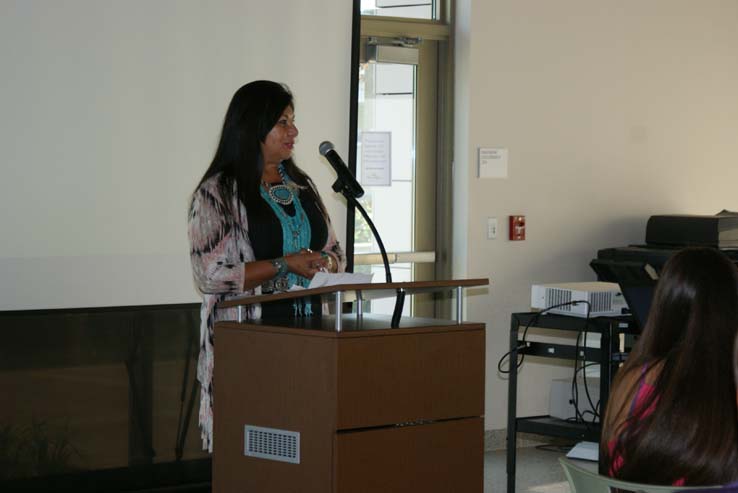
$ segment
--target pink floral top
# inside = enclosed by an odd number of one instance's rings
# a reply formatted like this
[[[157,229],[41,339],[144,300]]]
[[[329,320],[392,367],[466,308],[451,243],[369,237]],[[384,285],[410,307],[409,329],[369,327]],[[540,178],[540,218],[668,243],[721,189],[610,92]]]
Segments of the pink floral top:
[[[239,296],[261,294],[260,286],[244,292],[245,272],[244,265],[255,260],[253,249],[251,244],[246,210],[235,193],[229,197],[221,197],[218,185],[219,175],[215,175],[201,184],[192,196],[188,219],[188,232],[191,262],[195,284],[202,296],[200,335],[200,352],[198,360],[197,377],[201,387],[199,421],[204,448],[212,453],[213,409],[212,387],[213,365],[213,325],[215,321],[237,319],[237,309],[215,309],[218,302]],[[341,271],[345,266],[345,259],[330,222],[326,216],[325,220],[328,227],[328,239],[323,251],[332,253]],[[261,317],[260,305],[251,305],[243,311],[246,318],[253,319]],[[238,218],[227,212],[226,200],[230,201],[231,210],[239,210]]]

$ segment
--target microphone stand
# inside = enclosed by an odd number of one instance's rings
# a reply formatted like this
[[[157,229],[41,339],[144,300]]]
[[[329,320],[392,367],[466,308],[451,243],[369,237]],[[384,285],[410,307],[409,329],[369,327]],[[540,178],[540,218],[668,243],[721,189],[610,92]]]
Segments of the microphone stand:
[[[370,218],[365,210],[358,201],[355,195],[351,189],[343,183],[339,176],[332,186],[334,191],[343,194],[347,201],[359,210],[369,226],[378,244],[383,261],[385,271],[386,283],[392,283],[392,279],[387,252],[379,234],[373,222]],[[399,327],[399,322],[404,305],[405,293],[404,289],[399,288],[396,292],[396,300],[391,321],[391,328],[395,328]]]

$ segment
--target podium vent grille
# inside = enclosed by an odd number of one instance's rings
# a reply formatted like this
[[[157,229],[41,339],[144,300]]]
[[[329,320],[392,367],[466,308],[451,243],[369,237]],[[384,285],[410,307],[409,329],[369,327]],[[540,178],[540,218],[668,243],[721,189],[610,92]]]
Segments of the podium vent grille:
[[[249,425],[245,425],[245,436],[244,455],[246,456],[291,463],[300,464],[300,433],[298,432],[268,428]]]

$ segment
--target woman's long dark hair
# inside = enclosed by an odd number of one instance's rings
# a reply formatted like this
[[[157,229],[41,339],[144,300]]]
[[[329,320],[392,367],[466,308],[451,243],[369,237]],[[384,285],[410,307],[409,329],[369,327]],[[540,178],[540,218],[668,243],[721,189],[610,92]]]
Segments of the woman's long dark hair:
[[[251,82],[238,89],[232,98],[225,116],[219,143],[211,164],[200,181],[198,186],[211,177],[219,174],[219,190],[227,208],[231,207],[230,198],[235,188],[237,196],[249,212],[249,216],[258,218],[270,213],[268,206],[262,199],[259,192],[264,164],[261,152],[261,145],[287,107],[295,108],[292,94],[286,85],[270,81],[261,80]],[[314,200],[323,214],[327,216],[325,208],[311,179],[290,158],[283,163],[287,173],[294,182],[305,187],[302,192]],[[236,210],[229,213],[236,215],[240,212]]]
[[[725,484],[738,478],[738,417],[736,409],[736,387],[733,376],[733,345],[738,327],[738,272],[732,262],[718,250],[709,248],[687,248],[676,253],[666,263],[656,289],[648,321],[639,340],[616,379],[613,393],[624,392],[628,396],[618,410],[608,406],[607,413],[626,413],[635,395],[640,373],[645,368],[655,368],[655,390],[617,430],[604,430],[601,450],[606,471],[612,470],[613,456],[624,459],[621,467],[615,466],[617,478],[637,482],[669,485],[682,478],[690,485]],[[607,442],[608,438],[617,440],[611,455]]]

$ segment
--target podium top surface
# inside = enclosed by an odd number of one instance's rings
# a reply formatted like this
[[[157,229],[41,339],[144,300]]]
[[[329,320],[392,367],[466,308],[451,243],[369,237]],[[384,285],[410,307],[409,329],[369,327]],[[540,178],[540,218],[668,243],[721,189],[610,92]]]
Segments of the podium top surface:
[[[263,295],[237,297],[217,304],[218,308],[245,306],[257,303],[263,303],[286,299],[300,298],[308,296],[320,295],[329,301],[329,297],[339,293],[343,294],[342,302],[351,302],[360,299],[365,300],[394,297],[399,289],[410,295],[445,291],[457,288],[464,288],[485,286],[489,285],[489,279],[482,279],[447,280],[433,281],[353,284],[334,285],[311,289],[304,289]]]

